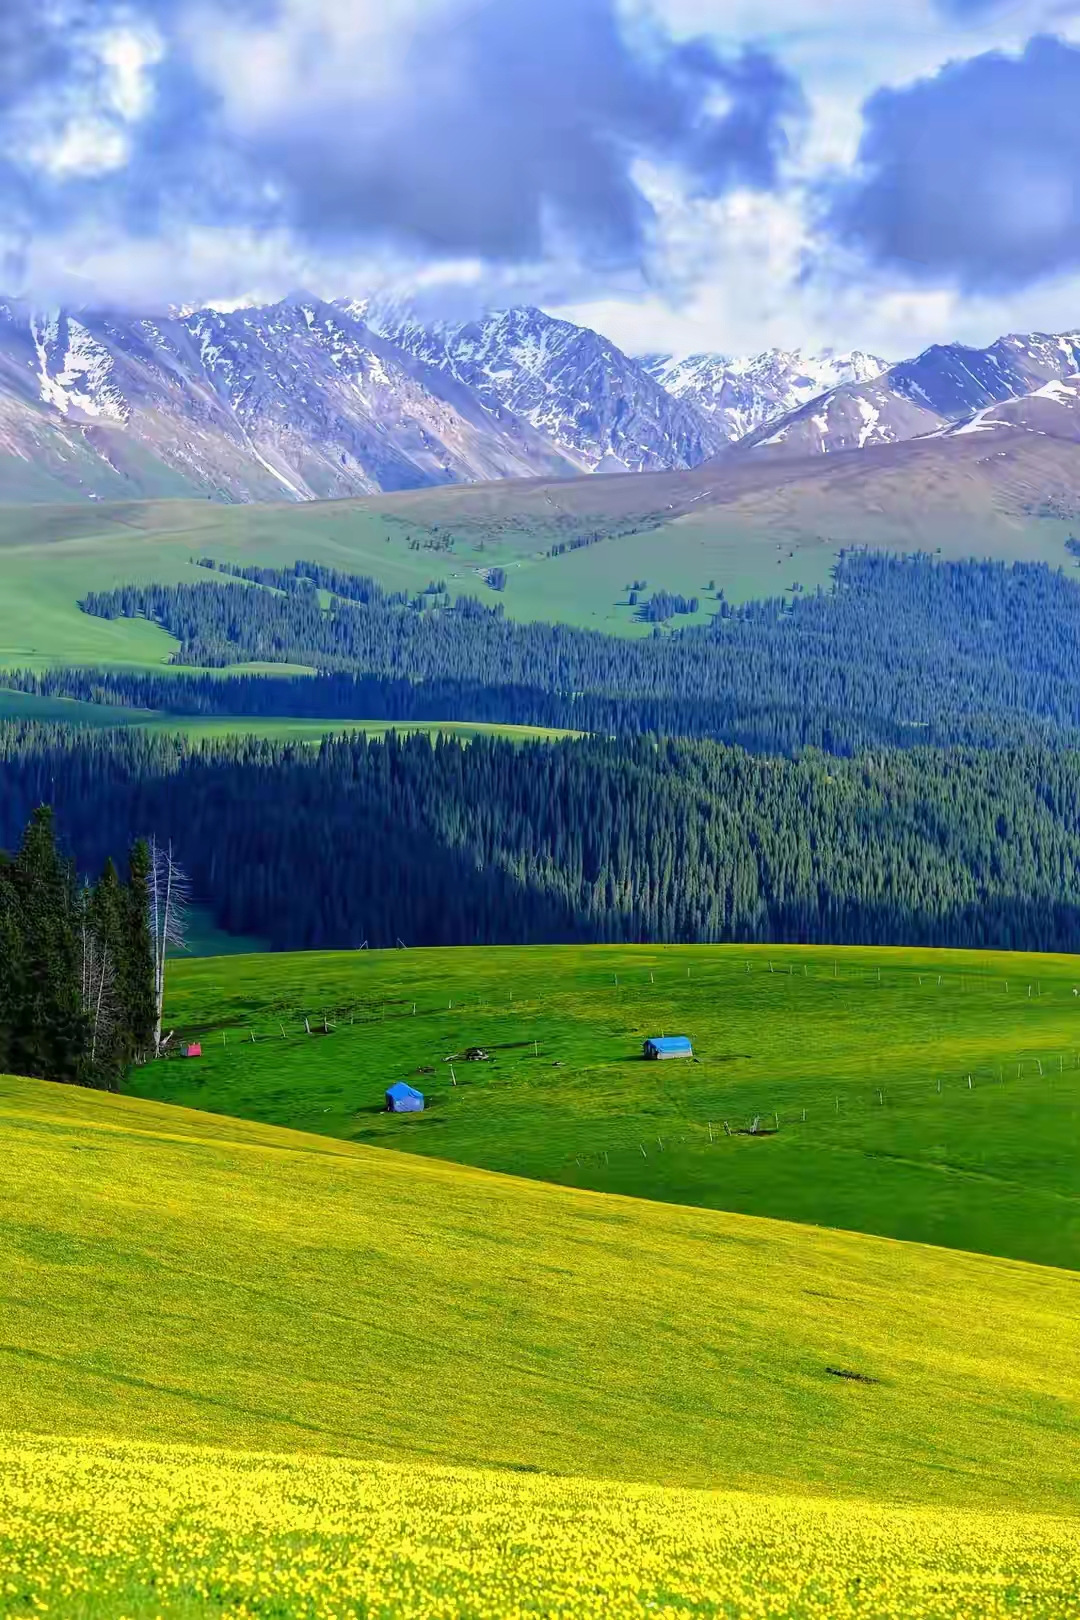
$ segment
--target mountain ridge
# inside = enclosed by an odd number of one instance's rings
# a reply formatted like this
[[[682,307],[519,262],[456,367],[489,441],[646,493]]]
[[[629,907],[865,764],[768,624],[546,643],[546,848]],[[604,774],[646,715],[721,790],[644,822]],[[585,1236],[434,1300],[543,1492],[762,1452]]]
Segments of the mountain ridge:
[[[707,351],[680,357],[663,353],[642,356],[642,364],[670,394],[692,402],[716,423],[728,442],[736,443],[769,421],[795,410],[841,384],[867,382],[888,369],[888,361],[858,350],[843,354],[828,349],[812,355],[800,350],[769,349],[758,355],[734,358]]]
[[[579,460],[583,471],[652,471],[695,466],[720,449],[726,440],[696,403],[681,400],[663,387],[643,365],[600,334],[527,306],[494,312],[476,321],[424,323],[406,304],[363,305],[375,329],[418,359],[448,372],[487,402],[508,408],[548,436],[561,450]]]
[[[912,439],[999,427],[1071,436],[1058,398],[1044,391],[1080,377],[1080,334],[1013,334],[984,349],[940,344],[894,366],[866,353],[778,351],[736,360],[716,354],[629,356],[599,333],[524,306],[466,322],[426,322],[407,301],[383,299],[329,303],[301,292],[273,305],[175,311],[164,316],[38,309],[27,303],[0,302],[0,498],[10,501],[196,497],[229,502],[310,501],[521,479],[564,480],[597,473],[680,473],[762,456],[775,462],[899,444]]]
[[[984,349],[961,344],[933,345],[914,358],[897,363],[872,380],[844,383],[748,435],[741,443],[742,449],[805,456],[900,442],[945,431],[984,410],[1032,396],[1049,383],[1080,375],[1080,334],[1010,334]]]

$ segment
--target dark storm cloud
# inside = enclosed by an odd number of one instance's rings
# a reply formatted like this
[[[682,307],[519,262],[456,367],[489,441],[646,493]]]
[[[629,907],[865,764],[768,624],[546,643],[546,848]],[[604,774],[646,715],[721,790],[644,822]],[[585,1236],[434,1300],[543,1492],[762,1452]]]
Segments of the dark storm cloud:
[[[29,224],[92,215],[137,233],[155,233],[166,216],[220,223],[290,226],[305,242],[337,247],[387,238],[430,253],[512,261],[537,257],[554,234],[591,264],[635,264],[643,257],[651,215],[634,169],[639,158],[670,165],[691,191],[715,197],[735,187],[775,188],[790,124],[802,110],[799,88],[768,53],[752,50],[725,57],[704,40],[678,44],[655,32],[628,34],[618,24],[615,0],[466,0],[415,29],[392,90],[342,89],[331,37],[321,41],[316,22],[304,44],[312,78],[252,127],[229,114],[227,85],[215,91],[199,80],[173,27],[184,0],[144,0],[123,10],[155,22],[167,40],[166,56],[154,72],[157,94],[153,114],[131,131],[131,162],[109,175],[74,180],[20,173],[15,191]],[[60,94],[76,76],[93,70],[84,35],[121,10],[103,0],[78,5],[79,27],[55,26],[22,22],[23,3],[0,0],[0,41],[11,43],[11,105],[30,84],[52,83]],[[249,11],[273,22],[273,0],[255,0]],[[239,8],[231,2],[218,15],[234,23]],[[7,80],[0,75],[0,117]]]
[[[627,41],[617,25],[612,0],[504,0],[470,6],[415,37],[407,56],[403,93],[384,104],[333,102],[292,121],[286,112],[278,129],[252,154],[254,167],[266,169],[284,184],[296,224],[316,236],[345,234],[375,227],[413,240],[432,253],[474,253],[490,259],[523,259],[540,253],[547,224],[554,223],[591,256],[625,262],[639,254],[649,212],[632,170],[637,156],[669,162],[700,192],[717,196],[735,185],[772,188],[784,148],[784,120],[799,104],[798,90],[770,56],[754,52],[726,60],[705,42]]]
[[[990,53],[946,66],[936,76],[901,90],[881,90],[866,104],[864,132],[855,173],[834,183],[826,199],[826,218],[834,234],[881,265],[901,269],[936,282],[953,282],[970,291],[1005,291],[1080,266],[1080,51],[1055,38],[1037,37],[1019,57]]]

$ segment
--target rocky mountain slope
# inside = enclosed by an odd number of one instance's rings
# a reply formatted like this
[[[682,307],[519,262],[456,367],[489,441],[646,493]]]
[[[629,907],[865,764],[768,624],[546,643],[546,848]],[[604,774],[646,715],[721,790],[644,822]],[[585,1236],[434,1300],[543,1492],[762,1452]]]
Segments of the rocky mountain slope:
[[[226,500],[314,499],[454,482],[575,473],[579,466],[528,423],[499,405],[482,401],[456,379],[388,343],[345,310],[309,298],[227,314],[209,311],[162,319],[38,312],[19,305],[0,305],[0,493],[10,499],[62,493],[77,497],[193,493]]]
[[[308,500],[521,478],[564,479],[586,472],[675,473],[752,456],[773,460],[889,445],[928,435],[982,431],[997,424],[1038,431],[1045,416],[1061,418],[1065,390],[1080,376],[1080,335],[1008,337],[984,351],[947,344],[885,370],[872,355],[772,353],[741,362],[710,355],[632,359],[599,334],[528,308],[511,309],[472,323],[426,324],[409,307],[391,303],[331,304],[302,294],[272,306],[140,318],[107,313],[41,312],[23,304],[0,304],[0,501],[193,495],[224,501]]]
[[[583,471],[643,471],[692,467],[714,453],[731,437],[695,400],[674,395],[642,362],[632,359],[601,335],[529,307],[506,310],[469,323],[424,323],[408,305],[376,302],[350,306],[386,338],[425,363],[448,373],[491,407],[505,407],[543,433],[563,453],[575,459]]]
[[[737,442],[767,422],[793,411],[838,386],[868,382],[886,370],[889,362],[857,350],[843,355],[828,350],[819,355],[773,350],[751,357],[735,359],[712,353],[700,353],[682,358],[657,353],[641,357],[645,369],[668,393],[696,407],[715,423],[726,441]]]
[[[1061,336],[1041,334],[1007,336],[985,350],[958,345],[934,345],[916,358],[894,366],[872,381],[845,383],[786,416],[757,430],[742,442],[744,447],[802,456],[899,442],[943,430],[1003,403],[1032,396],[1048,384],[1080,375],[1080,333]]]

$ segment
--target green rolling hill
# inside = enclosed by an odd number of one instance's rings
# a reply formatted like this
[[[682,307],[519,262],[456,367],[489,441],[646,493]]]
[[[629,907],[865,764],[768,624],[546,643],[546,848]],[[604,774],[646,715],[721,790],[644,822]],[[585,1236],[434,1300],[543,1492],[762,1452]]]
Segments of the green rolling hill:
[[[12,1431],[541,1471],[572,1476],[862,1496],[953,1505],[1075,1509],[1080,1468],[1077,1279],[1068,1273],[846,1234],[529,1183],[462,1167],[163,1106],[6,1079],[0,1082],[0,1128],[7,1192],[2,1226],[9,1314],[4,1347],[5,1424]]]
[[[172,1061],[135,1072],[132,1087],[160,1100],[581,1188],[832,1226],[1080,1269],[1080,971],[1075,959],[977,953],[775,947],[574,947],[263,956],[175,963],[167,1022],[204,1045],[201,1062]],[[640,1059],[643,1038],[664,1031],[692,1036],[697,1061],[655,1065]],[[401,1079],[424,1091],[430,1106],[421,1118],[402,1118],[382,1112],[385,1088]],[[305,1017],[316,1031],[332,1020],[332,1036],[305,1034]],[[471,1046],[487,1050],[488,1062],[466,1061]]]
[[[1075,961],[952,953],[598,948],[225,959],[173,964],[170,1015],[207,1053],[138,1070],[137,1084],[173,1102],[0,1077],[0,1261],[5,1279],[0,1456],[0,1573],[7,1614],[131,1620],[560,1613],[569,1617],[759,1613],[770,1620],[860,1620],[883,1614],[1059,1620],[1075,1613],[1080,1465],[1080,1317],[1077,1312]],[[691,1030],[699,1062],[646,1065],[635,1050],[656,1026]],[[381,1088],[406,1072],[428,1091],[431,1111],[412,1119],[378,1113]],[[722,1136],[709,1115],[743,1126],[769,1097],[781,1121],[777,1135]],[[461,1048],[483,1039],[491,1061],[469,1064]],[[937,1246],[894,1240],[935,1234]]]
[[[222,561],[282,566],[302,556],[376,577],[388,589],[418,591],[433,577],[445,578],[452,592],[495,600],[482,575],[494,565],[507,571],[502,602],[511,618],[563,622],[632,636],[648,632],[628,602],[626,588],[634,579],[702,600],[701,621],[707,617],[710,584],[734,602],[827,585],[840,548],[859,545],[1069,565],[1066,549],[1080,476],[1076,444],[1054,436],[1002,432],[997,455],[987,456],[977,435],[928,440],[807,459],[772,458],[767,452],[721,456],[687,472],[449,486],[353,500],[229,506],[208,501],[174,500],[4,507],[0,513],[0,563],[6,587],[0,605],[0,667],[44,667],[56,663],[156,667],[166,663],[175,644],[153,624],[88,620],[76,607],[79,595],[128,583],[173,583],[192,578],[192,559],[205,554]],[[551,555],[553,549],[587,535],[599,542]]]

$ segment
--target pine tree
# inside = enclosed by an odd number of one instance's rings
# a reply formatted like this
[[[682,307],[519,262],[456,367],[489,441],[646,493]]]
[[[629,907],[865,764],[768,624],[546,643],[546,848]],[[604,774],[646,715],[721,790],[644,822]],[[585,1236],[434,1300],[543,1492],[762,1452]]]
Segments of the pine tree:
[[[97,886],[85,892],[81,925],[83,1005],[90,1025],[89,1063],[95,1083],[114,1089],[130,1060],[130,1039],[128,1031],[126,965],[127,937],[127,900],[113,861],[108,859]]]
[[[128,1061],[142,1061],[152,1048],[156,1018],[154,986],[155,980],[155,963],[150,918],[151,851],[147,843],[141,839],[132,846],[129,856],[129,881],[124,893],[125,915],[125,943],[122,972],[123,995],[128,1043]]]
[[[17,893],[10,876],[10,864],[0,855],[0,1073],[11,1072],[16,1068],[16,1041],[24,1023],[25,967],[22,932]]]
[[[87,1023],[82,1002],[73,871],[57,850],[52,810],[42,807],[34,812],[11,870],[21,919],[25,990],[11,1057],[17,1072],[73,1083],[85,1078],[87,1049]]]

